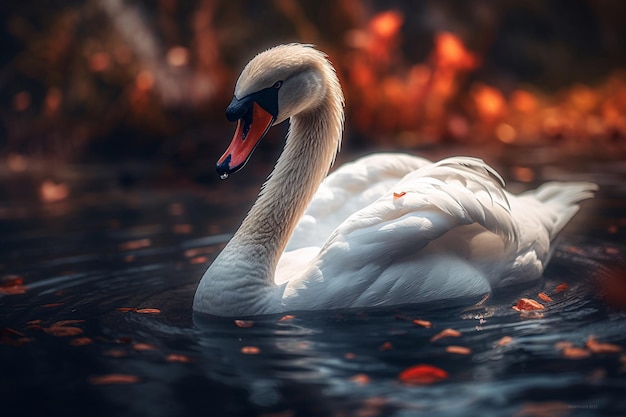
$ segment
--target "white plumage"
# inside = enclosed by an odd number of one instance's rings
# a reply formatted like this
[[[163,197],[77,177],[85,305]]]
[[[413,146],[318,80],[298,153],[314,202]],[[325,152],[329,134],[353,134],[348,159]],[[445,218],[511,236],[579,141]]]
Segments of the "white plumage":
[[[205,274],[196,293],[193,310],[221,316],[254,315],[294,311],[387,306],[482,295],[497,287],[528,282],[540,278],[551,255],[550,242],[578,210],[577,202],[591,197],[597,187],[590,183],[548,183],[538,189],[515,196],[505,192],[503,178],[481,160],[468,157],[453,157],[434,163],[422,158],[403,154],[374,154],[343,166],[323,180],[340,142],[343,98],[333,70],[323,54],[306,45],[286,45],[261,53],[244,69],[235,92],[237,98],[245,97],[280,79],[283,83],[278,95],[278,120],[291,117],[291,127],[285,150],[260,196],[239,230]],[[315,82],[322,80],[317,99],[303,109],[297,96],[303,87],[281,90],[289,84],[290,71],[301,79],[308,71]],[[275,63],[281,75],[272,76]]]

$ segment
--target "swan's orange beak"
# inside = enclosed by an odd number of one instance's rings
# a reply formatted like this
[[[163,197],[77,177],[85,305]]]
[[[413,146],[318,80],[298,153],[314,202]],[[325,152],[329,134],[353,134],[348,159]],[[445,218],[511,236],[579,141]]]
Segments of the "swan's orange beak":
[[[243,167],[250,157],[255,148],[267,132],[276,118],[255,102],[253,102],[251,116],[245,116],[239,119],[235,133],[229,147],[218,161],[216,168],[222,179],[228,177],[228,175],[237,171]]]

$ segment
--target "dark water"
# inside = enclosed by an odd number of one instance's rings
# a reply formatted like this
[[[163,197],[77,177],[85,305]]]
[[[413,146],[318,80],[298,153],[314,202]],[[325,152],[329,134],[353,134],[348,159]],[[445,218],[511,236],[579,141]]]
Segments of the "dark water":
[[[549,416],[626,415],[626,312],[607,302],[602,292],[617,293],[624,271],[625,247],[626,167],[624,163],[580,159],[558,167],[537,161],[538,178],[592,179],[603,187],[595,203],[586,204],[572,226],[566,230],[544,280],[530,287],[498,293],[478,307],[435,305],[371,311],[295,313],[293,318],[270,317],[239,327],[231,320],[192,320],[191,303],[198,278],[226,241],[253,200],[257,186],[231,180],[208,186],[168,186],[154,181],[121,183],[114,168],[82,169],[65,176],[73,191],[67,199],[54,203],[40,203],[36,197],[37,175],[3,173],[1,183],[4,196],[0,206],[0,274],[7,289],[9,280],[22,277],[24,287],[12,287],[17,294],[0,294],[0,414],[4,416],[276,416],[411,416],[416,415]],[[403,384],[398,374],[419,363],[445,369],[448,378],[429,385]],[[591,353],[580,359],[570,358],[555,344],[566,341],[581,349],[592,335],[597,341],[619,346],[623,352]],[[511,308],[520,297],[536,298],[542,290],[554,299],[540,315],[523,315]],[[432,337],[445,328],[457,329],[463,335],[430,342]],[[471,348],[469,355],[445,351],[449,344]],[[431,329],[413,323],[413,318],[432,322]],[[554,289],[565,281],[569,288],[561,293]],[[513,341],[497,346],[505,335]],[[514,175],[504,168],[505,178]]]

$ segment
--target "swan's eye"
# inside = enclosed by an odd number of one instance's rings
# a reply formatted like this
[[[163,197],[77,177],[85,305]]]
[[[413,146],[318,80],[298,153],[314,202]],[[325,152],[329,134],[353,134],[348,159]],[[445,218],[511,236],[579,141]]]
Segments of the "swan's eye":
[[[273,86],[273,88],[278,89],[282,86],[283,82],[284,81],[277,81]]]

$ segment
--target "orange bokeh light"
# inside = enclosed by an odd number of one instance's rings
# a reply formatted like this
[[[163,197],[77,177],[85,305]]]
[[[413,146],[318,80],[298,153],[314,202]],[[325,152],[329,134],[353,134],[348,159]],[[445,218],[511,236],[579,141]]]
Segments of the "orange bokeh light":
[[[369,24],[372,33],[376,36],[385,39],[390,40],[396,37],[401,27],[404,20],[403,15],[397,11],[392,10],[376,14],[371,20]]]

